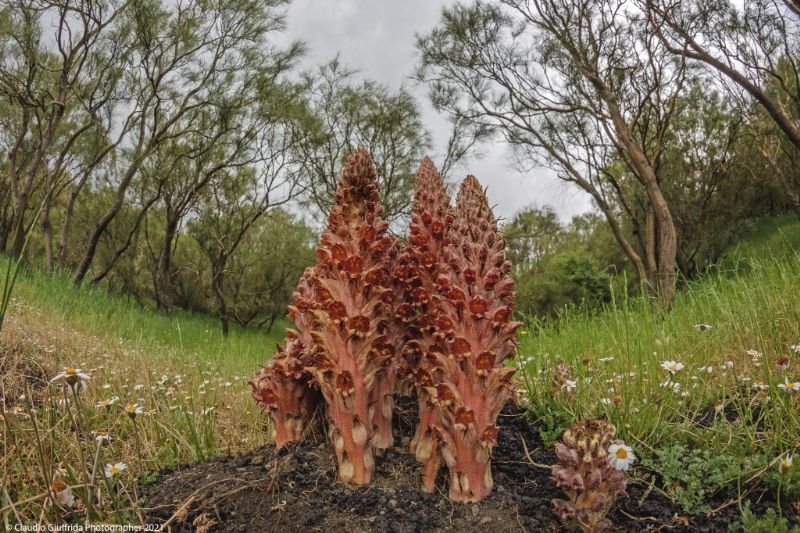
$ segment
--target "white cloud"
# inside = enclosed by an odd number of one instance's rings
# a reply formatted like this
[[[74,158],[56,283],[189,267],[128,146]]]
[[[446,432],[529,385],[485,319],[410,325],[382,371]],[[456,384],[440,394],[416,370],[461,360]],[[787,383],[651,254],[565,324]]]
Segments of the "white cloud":
[[[432,111],[427,103],[424,87],[416,87],[410,78],[416,63],[415,34],[428,32],[438,22],[441,8],[451,0],[405,0],[401,2],[394,0],[294,0],[288,12],[288,38],[306,41],[310,51],[302,64],[307,68],[328,62],[338,51],[344,64],[359,70],[361,74],[394,88],[404,86],[413,91],[426,111],[425,122],[434,139],[435,149],[441,150],[447,140],[448,126],[446,119]],[[476,176],[488,190],[488,194],[498,216],[507,219],[520,209],[532,205],[541,206],[550,205],[564,221],[591,208],[588,195],[558,180],[551,171],[544,168],[522,174],[511,167],[507,149],[502,143],[483,148],[484,158],[468,164],[466,169],[454,171],[454,176],[465,175],[467,170]]]

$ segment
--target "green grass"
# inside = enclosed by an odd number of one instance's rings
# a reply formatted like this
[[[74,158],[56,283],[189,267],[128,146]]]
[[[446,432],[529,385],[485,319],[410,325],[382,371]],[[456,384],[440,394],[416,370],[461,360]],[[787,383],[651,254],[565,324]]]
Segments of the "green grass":
[[[734,475],[697,469],[692,481],[663,476],[679,488],[667,488],[689,511],[705,510],[703,498],[722,487],[744,489],[759,480],[774,485],[783,485],[784,492],[800,497],[800,475],[777,476],[776,460],[784,454],[797,452],[800,429],[800,394],[790,394],[778,387],[786,379],[800,381],[800,355],[789,348],[800,343],[800,224],[794,216],[765,222],[741,243],[716,270],[684,287],[671,310],[664,311],[637,297],[614,302],[601,312],[570,311],[552,323],[530,323],[521,339],[519,364],[532,410],[548,424],[547,438],[554,439],[576,418],[604,415],[617,425],[620,437],[633,446],[648,465],[658,472],[689,472],[693,460],[686,450],[701,449],[736,466]],[[577,383],[574,391],[551,394],[553,370],[561,359],[568,364]],[[663,361],[679,361],[685,367],[673,376],[660,367]],[[782,355],[791,358],[786,373],[777,364]],[[679,384],[679,391],[663,386],[666,381]],[[709,331],[698,331],[697,324],[711,324]],[[662,453],[667,449],[685,450],[683,460],[680,453]],[[769,386],[762,391],[753,386],[757,381]],[[764,355],[754,358],[752,349]],[[696,486],[691,495],[688,485]]]
[[[51,321],[63,323],[84,333],[125,341],[150,354],[161,357],[166,354],[177,361],[200,361],[212,363],[230,374],[242,373],[249,375],[271,355],[276,343],[282,342],[284,329],[288,324],[286,320],[277,321],[270,332],[254,329],[243,329],[233,324],[228,338],[222,336],[219,321],[209,316],[176,309],[172,319],[152,309],[142,309],[127,299],[111,294],[101,288],[76,287],[67,276],[48,275],[38,270],[30,269],[20,275],[12,298],[45,313]],[[0,258],[0,267],[5,259]]]

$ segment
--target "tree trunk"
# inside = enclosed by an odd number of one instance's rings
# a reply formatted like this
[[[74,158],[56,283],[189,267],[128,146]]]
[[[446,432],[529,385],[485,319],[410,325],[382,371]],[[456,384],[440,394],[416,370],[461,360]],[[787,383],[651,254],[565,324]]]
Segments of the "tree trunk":
[[[44,236],[45,252],[45,267],[47,273],[52,273],[54,264],[53,247],[53,229],[50,216],[52,205],[52,198],[48,198],[43,210],[41,224]]]
[[[227,256],[223,255],[218,256],[217,260],[212,265],[212,288],[216,297],[218,306],[218,313],[221,325],[222,334],[225,338],[229,335],[230,323],[227,306],[224,293],[224,272],[227,261]]]
[[[647,202],[645,221],[645,236],[646,278],[644,280],[651,295],[658,296],[657,266],[656,251],[657,246],[656,237],[656,229],[655,216],[651,204]]]
[[[80,285],[83,281],[93,261],[100,239],[107,228],[119,212],[124,204],[126,192],[132,180],[138,169],[139,164],[145,159],[140,155],[128,169],[123,179],[117,189],[117,193],[113,204],[104,214],[95,226],[87,244],[85,251],[74,276],[73,281],[76,285]]]
[[[173,301],[171,271],[172,247],[177,231],[177,227],[179,221],[177,216],[171,216],[168,212],[167,216],[168,220],[166,225],[164,238],[157,266],[157,278],[159,281],[158,286],[154,288],[159,294],[160,308],[164,311],[171,317],[173,313]]]
[[[95,286],[105,278],[111,271],[119,258],[125,253],[132,243],[134,237],[138,232],[140,226],[150,208],[158,198],[158,194],[145,204],[140,211],[134,224],[129,232],[125,242],[116,250],[114,255],[99,274],[98,274],[91,280],[90,285]]]
[[[70,194],[70,198],[67,205],[59,243],[59,251],[57,265],[58,270],[64,270],[66,263],[66,256],[68,251],[69,233],[75,206],[77,200],[88,178],[89,174],[85,173]]]
[[[22,252],[25,243],[26,233],[24,215],[27,208],[28,200],[28,194],[24,193],[17,197],[13,203],[13,213],[11,229],[12,243],[12,257],[17,260]]]

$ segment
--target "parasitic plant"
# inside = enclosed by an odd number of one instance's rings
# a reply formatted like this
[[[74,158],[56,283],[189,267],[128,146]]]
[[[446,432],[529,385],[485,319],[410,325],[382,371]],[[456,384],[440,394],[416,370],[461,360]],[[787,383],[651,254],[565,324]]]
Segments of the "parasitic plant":
[[[415,176],[415,190],[408,243],[394,271],[395,278],[402,281],[403,289],[403,298],[396,309],[396,315],[404,324],[404,344],[401,361],[402,376],[416,384],[419,404],[419,420],[415,435],[411,442],[411,451],[422,464],[422,486],[425,491],[432,493],[436,476],[441,465],[438,433],[435,428],[436,410],[425,387],[431,385],[431,369],[437,362],[436,354],[446,353],[445,339],[437,333],[436,322],[439,312],[441,297],[438,293],[436,279],[445,272],[446,265],[442,260],[453,221],[449,198],[442,178],[429,158],[424,158]]]
[[[439,261],[443,262],[442,271],[437,277],[438,307],[435,322],[436,336],[442,340],[441,350],[430,350],[426,355],[432,368],[419,370],[426,375],[418,379],[429,382],[425,387],[436,410],[434,433],[440,441],[441,454],[449,469],[449,496],[453,501],[466,502],[478,501],[489,495],[493,485],[490,461],[492,450],[497,441],[498,431],[496,420],[504,404],[514,396],[513,368],[504,366],[504,361],[513,356],[516,345],[515,331],[522,323],[511,321],[513,309],[513,282],[509,275],[512,266],[504,257],[504,242],[484,191],[474,176],[468,176],[462,184],[457,197],[453,226],[448,235],[448,243]]]
[[[552,479],[568,496],[569,500],[553,499],[554,512],[567,527],[581,529],[586,532],[594,532],[606,530],[611,524],[606,516],[618,496],[625,494],[626,482],[626,475],[617,468],[626,468],[631,461],[635,459],[627,446],[615,440],[616,429],[613,425],[603,419],[588,419],[579,422],[565,432],[560,443],[556,444],[558,463],[552,467]],[[609,456],[609,449],[614,456]]]
[[[371,158],[364,149],[358,149],[347,160],[317,253],[319,260],[309,281],[313,289],[310,307],[316,324],[313,329],[314,355],[309,368],[326,401],[329,437],[335,448],[341,481],[362,485],[369,482],[374,470],[374,457],[393,444],[392,429],[395,345],[388,331],[394,299],[390,271],[399,246],[397,240],[387,233],[388,223],[381,218],[377,178]]]
[[[276,446],[280,448],[289,442],[300,439],[303,431],[313,416],[321,400],[319,389],[311,382],[312,376],[308,370],[313,354],[313,341],[311,335],[313,324],[313,318],[310,313],[311,289],[308,282],[314,277],[312,266],[303,273],[294,296],[295,304],[289,307],[289,315],[299,330],[287,329],[285,345],[277,347],[272,360],[258,372],[256,380],[250,381],[253,396],[257,403],[267,410],[273,426],[273,436]]]

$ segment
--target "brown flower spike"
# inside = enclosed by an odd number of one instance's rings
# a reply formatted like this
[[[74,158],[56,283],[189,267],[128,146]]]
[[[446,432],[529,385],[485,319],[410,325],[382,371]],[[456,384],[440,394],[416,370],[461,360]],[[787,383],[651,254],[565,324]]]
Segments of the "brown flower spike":
[[[311,306],[316,325],[311,333],[315,348],[314,360],[309,368],[326,401],[330,440],[334,445],[339,465],[340,480],[358,485],[368,484],[374,470],[374,456],[392,445],[391,421],[393,412],[394,362],[395,348],[386,331],[394,296],[391,286],[390,270],[398,247],[396,239],[387,233],[388,225],[381,217],[376,171],[366,150],[360,148],[348,158],[317,253],[319,261],[310,280],[314,293]]]
[[[512,378],[515,369],[504,366],[504,360],[513,357],[516,344],[515,330],[523,324],[511,321],[514,303],[513,282],[509,275],[512,266],[504,257],[504,242],[479,181],[469,175],[462,184],[457,197],[454,223],[442,259],[445,266],[436,280],[440,303],[436,320],[436,335],[443,340],[443,351],[431,351],[432,368],[428,375],[430,382],[426,389],[436,410],[435,432],[441,440],[441,452],[450,472],[450,497],[453,501],[468,502],[481,500],[490,493],[493,485],[490,462],[492,450],[497,441],[496,419],[504,404],[513,397],[514,385]]]
[[[429,158],[424,158],[415,176],[415,191],[408,244],[395,269],[395,277],[402,280],[404,289],[403,302],[398,306],[396,314],[405,322],[405,343],[401,360],[403,375],[416,384],[419,404],[419,420],[415,435],[411,442],[411,451],[423,465],[421,477],[423,490],[433,492],[436,475],[441,465],[438,434],[435,428],[436,410],[426,389],[431,383],[431,371],[438,360],[435,354],[446,354],[445,336],[437,333],[437,321],[441,298],[437,290],[436,279],[445,272],[446,265],[442,260],[444,249],[449,245],[448,237],[453,221],[449,198],[442,178]]]
[[[313,267],[306,270],[300,280],[294,296],[295,304],[289,307],[289,315],[299,330],[287,329],[285,346],[278,346],[271,362],[257,372],[257,379],[249,382],[253,390],[252,394],[257,403],[267,410],[273,426],[273,438],[278,449],[291,441],[298,440],[321,401],[319,390],[311,381],[312,377],[307,368],[311,362],[313,354],[313,341],[311,334],[313,319],[309,312],[311,292],[309,284],[314,275]]]
[[[560,443],[556,445],[558,464],[552,466],[552,479],[568,496],[569,500],[553,499],[553,506],[555,513],[568,528],[579,528],[586,532],[597,532],[607,530],[612,525],[606,516],[618,496],[625,494],[626,478],[624,473],[613,468],[608,461],[608,449],[615,441],[616,428],[603,419],[588,419],[579,422],[565,432]]]

